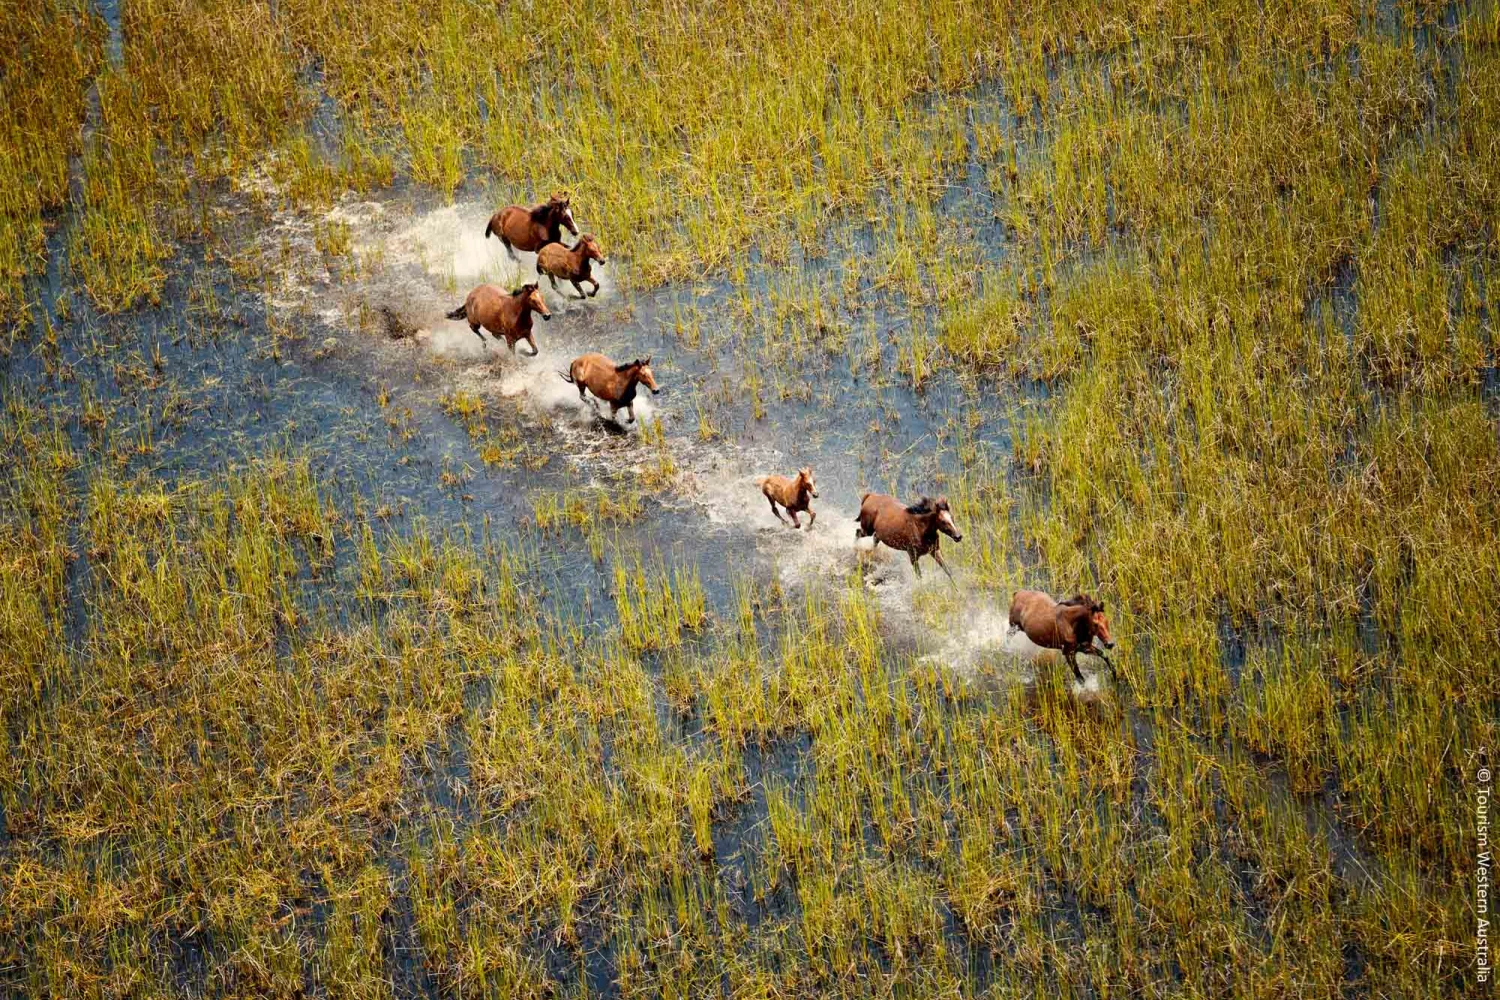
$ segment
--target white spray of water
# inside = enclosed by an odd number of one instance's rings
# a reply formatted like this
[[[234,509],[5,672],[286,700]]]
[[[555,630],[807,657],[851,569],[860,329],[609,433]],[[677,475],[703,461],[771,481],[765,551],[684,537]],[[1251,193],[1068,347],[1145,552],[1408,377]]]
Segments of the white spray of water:
[[[534,274],[534,255],[519,255],[515,260],[509,256],[498,239],[485,236],[484,231],[490,212],[479,202],[445,206],[422,214],[395,233],[377,232],[367,246],[380,245],[391,262],[416,263],[437,287],[449,286],[464,294],[474,286],[486,283],[509,287],[522,283],[526,273]],[[531,271],[522,272],[528,256]]]

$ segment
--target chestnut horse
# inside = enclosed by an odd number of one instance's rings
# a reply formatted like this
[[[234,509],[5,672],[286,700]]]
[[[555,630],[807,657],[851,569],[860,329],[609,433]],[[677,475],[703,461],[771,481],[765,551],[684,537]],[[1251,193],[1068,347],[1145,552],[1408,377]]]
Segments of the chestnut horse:
[[[592,392],[595,398],[589,402],[597,411],[599,399],[611,405],[611,418],[618,424],[617,413],[620,408],[626,408],[631,423],[635,421],[633,406],[638,386],[644,384],[654,395],[660,392],[650,367],[651,358],[639,359],[623,364],[617,364],[603,354],[589,353],[574,359],[568,373],[557,373],[567,382],[577,386],[581,400],[586,399],[585,390]]]
[[[1059,603],[1042,591],[1020,590],[1015,593],[1009,614],[1010,632],[1021,629],[1033,643],[1044,648],[1060,650],[1080,683],[1085,681],[1076,661],[1077,652],[1089,652],[1100,657],[1113,672],[1113,664],[1094,644],[1096,638],[1109,650],[1116,645],[1111,638],[1103,604],[1082,593]]]
[[[580,299],[597,295],[600,285],[591,275],[591,260],[604,265],[606,260],[594,236],[585,232],[571,249],[559,242],[547,244],[538,251],[536,268],[538,275],[547,275],[553,289],[557,289],[557,278],[569,280],[578,292]],[[593,288],[586,294],[581,285],[582,281],[590,282]]]
[[[810,531],[817,516],[810,506],[810,499],[818,497],[811,467],[803,467],[794,478],[777,475],[768,475],[757,480],[757,484],[768,501],[774,515],[784,523],[788,523],[778,508],[778,503],[785,509],[790,517],[789,527],[801,528],[797,516],[798,512],[807,512],[809,520],[807,525]]]
[[[524,339],[532,347],[531,356],[536,356],[538,349],[534,338],[531,314],[534,310],[546,321],[552,317],[535,282],[508,293],[492,285],[480,285],[470,292],[463,305],[445,315],[450,319],[467,321],[474,333],[488,346],[480,329],[485,328],[497,339],[504,338],[510,350],[514,353],[516,343]]]
[[[881,543],[907,553],[917,577],[922,577],[918,560],[920,556],[930,554],[951,580],[952,576],[939,553],[939,531],[957,542],[963,537],[954,524],[946,497],[935,499],[923,496],[916,504],[906,506],[888,494],[864,493],[861,498],[861,508],[857,518],[856,541],[864,537],[874,537],[877,545]]]
[[[564,226],[574,236],[579,235],[570,208],[570,197],[553,195],[548,201],[529,208],[521,205],[510,205],[495,213],[490,219],[485,230],[486,239],[492,234],[499,237],[508,252],[514,257],[514,250],[535,251],[549,243],[561,241],[561,230]]]

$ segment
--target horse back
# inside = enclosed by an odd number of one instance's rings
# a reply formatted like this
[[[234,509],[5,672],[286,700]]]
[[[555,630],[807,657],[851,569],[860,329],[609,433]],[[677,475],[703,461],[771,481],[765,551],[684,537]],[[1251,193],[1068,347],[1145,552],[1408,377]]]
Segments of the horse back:
[[[614,396],[613,387],[614,364],[600,353],[589,353],[576,357],[569,371],[576,381],[581,381],[597,398],[611,400]]]
[[[1027,621],[1038,621],[1034,613],[1038,611],[1048,611],[1055,607],[1055,603],[1051,597],[1044,592],[1033,590],[1019,590],[1015,592],[1009,614],[1010,624],[1016,625],[1031,631]]]
[[[533,249],[536,244],[536,235],[531,211],[523,206],[510,204],[498,214],[499,224],[498,229],[509,242],[521,249]]]
[[[564,276],[573,270],[570,251],[561,242],[549,242],[538,250],[538,262],[541,268],[550,274],[557,276]]]
[[[488,327],[496,322],[501,310],[501,293],[492,285],[484,284],[476,287],[469,293],[465,304],[467,316],[470,321]]]

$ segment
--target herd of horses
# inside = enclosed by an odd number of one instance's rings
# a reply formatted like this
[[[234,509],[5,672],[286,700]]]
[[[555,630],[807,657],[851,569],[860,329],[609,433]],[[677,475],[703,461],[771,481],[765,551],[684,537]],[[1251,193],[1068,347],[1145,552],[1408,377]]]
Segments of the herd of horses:
[[[495,213],[485,226],[485,239],[496,235],[513,260],[517,250],[536,253],[536,275],[546,276],[555,291],[559,277],[571,283],[581,299],[597,295],[600,285],[592,275],[592,263],[605,264],[606,259],[594,234],[578,232],[568,195],[555,195],[535,206],[510,205]],[[482,284],[470,291],[463,304],[446,314],[448,319],[465,321],[488,350],[484,330],[495,340],[504,340],[512,354],[521,340],[529,344],[531,357],[540,353],[535,338],[533,314],[548,322],[552,316],[537,282],[528,282],[509,292],[491,284]],[[650,357],[619,364],[599,353],[587,353],[573,360],[567,373],[558,373],[564,380],[578,387],[580,398],[589,400],[597,410],[600,400],[610,405],[612,420],[625,408],[629,422],[635,422],[634,403],[639,385],[644,385],[654,394],[660,391],[650,367]],[[563,228],[577,239],[571,248],[562,241]],[[582,285],[586,281],[591,287],[586,293]]]
[[[493,214],[486,226],[485,237],[497,236],[513,260],[517,249],[536,253],[537,276],[546,276],[555,291],[559,277],[571,283],[580,299],[597,295],[599,284],[590,271],[593,263],[604,264],[606,260],[593,234],[579,234],[567,195],[555,195],[537,206],[510,205]],[[1081,593],[1060,602],[1042,591],[1020,590],[1014,594],[1009,613],[1010,635],[1021,630],[1036,646],[1060,651],[1079,682],[1085,681],[1075,658],[1080,651],[1099,656],[1113,672],[1113,664],[1103,652],[1114,647],[1102,602]],[[889,494],[864,492],[856,521],[855,542],[872,537],[872,549],[882,544],[907,554],[917,578],[921,577],[920,557],[929,555],[952,580],[938,547],[941,534],[961,542],[947,499],[923,496],[907,505]],[[517,343],[526,340],[534,357],[538,352],[531,315],[552,318],[536,281],[509,292],[487,283],[472,290],[462,305],[447,314],[450,320],[463,320],[488,348],[482,329],[505,342],[513,354]],[[600,400],[610,405],[613,420],[622,408],[634,423],[634,401],[642,384],[653,394],[661,392],[650,366],[650,357],[621,364],[593,351],[574,358],[567,372],[557,373],[597,410]],[[756,481],[776,518],[796,530],[803,527],[798,515],[806,513],[809,531],[817,518],[810,501],[818,496],[812,468],[803,466],[795,476],[768,475]],[[577,239],[571,248],[562,241],[563,228]]]

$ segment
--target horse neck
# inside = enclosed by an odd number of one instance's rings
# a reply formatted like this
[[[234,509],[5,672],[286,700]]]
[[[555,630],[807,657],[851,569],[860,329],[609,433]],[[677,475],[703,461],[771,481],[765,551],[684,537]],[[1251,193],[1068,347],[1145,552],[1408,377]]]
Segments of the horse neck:
[[[542,222],[546,227],[548,240],[552,242],[561,242],[562,224],[562,213],[550,209],[542,216]]]
[[[1079,626],[1081,622],[1086,624],[1082,631],[1086,634],[1081,641],[1087,641],[1089,630],[1086,625],[1090,613],[1088,609],[1080,605],[1072,605],[1059,603],[1055,607],[1056,618],[1060,627],[1068,638],[1078,639],[1080,630]]]
[[[509,311],[512,317],[512,324],[519,326],[526,326],[530,324],[530,318],[531,308],[528,300],[524,298],[513,298],[512,302],[508,304],[510,307]]]

